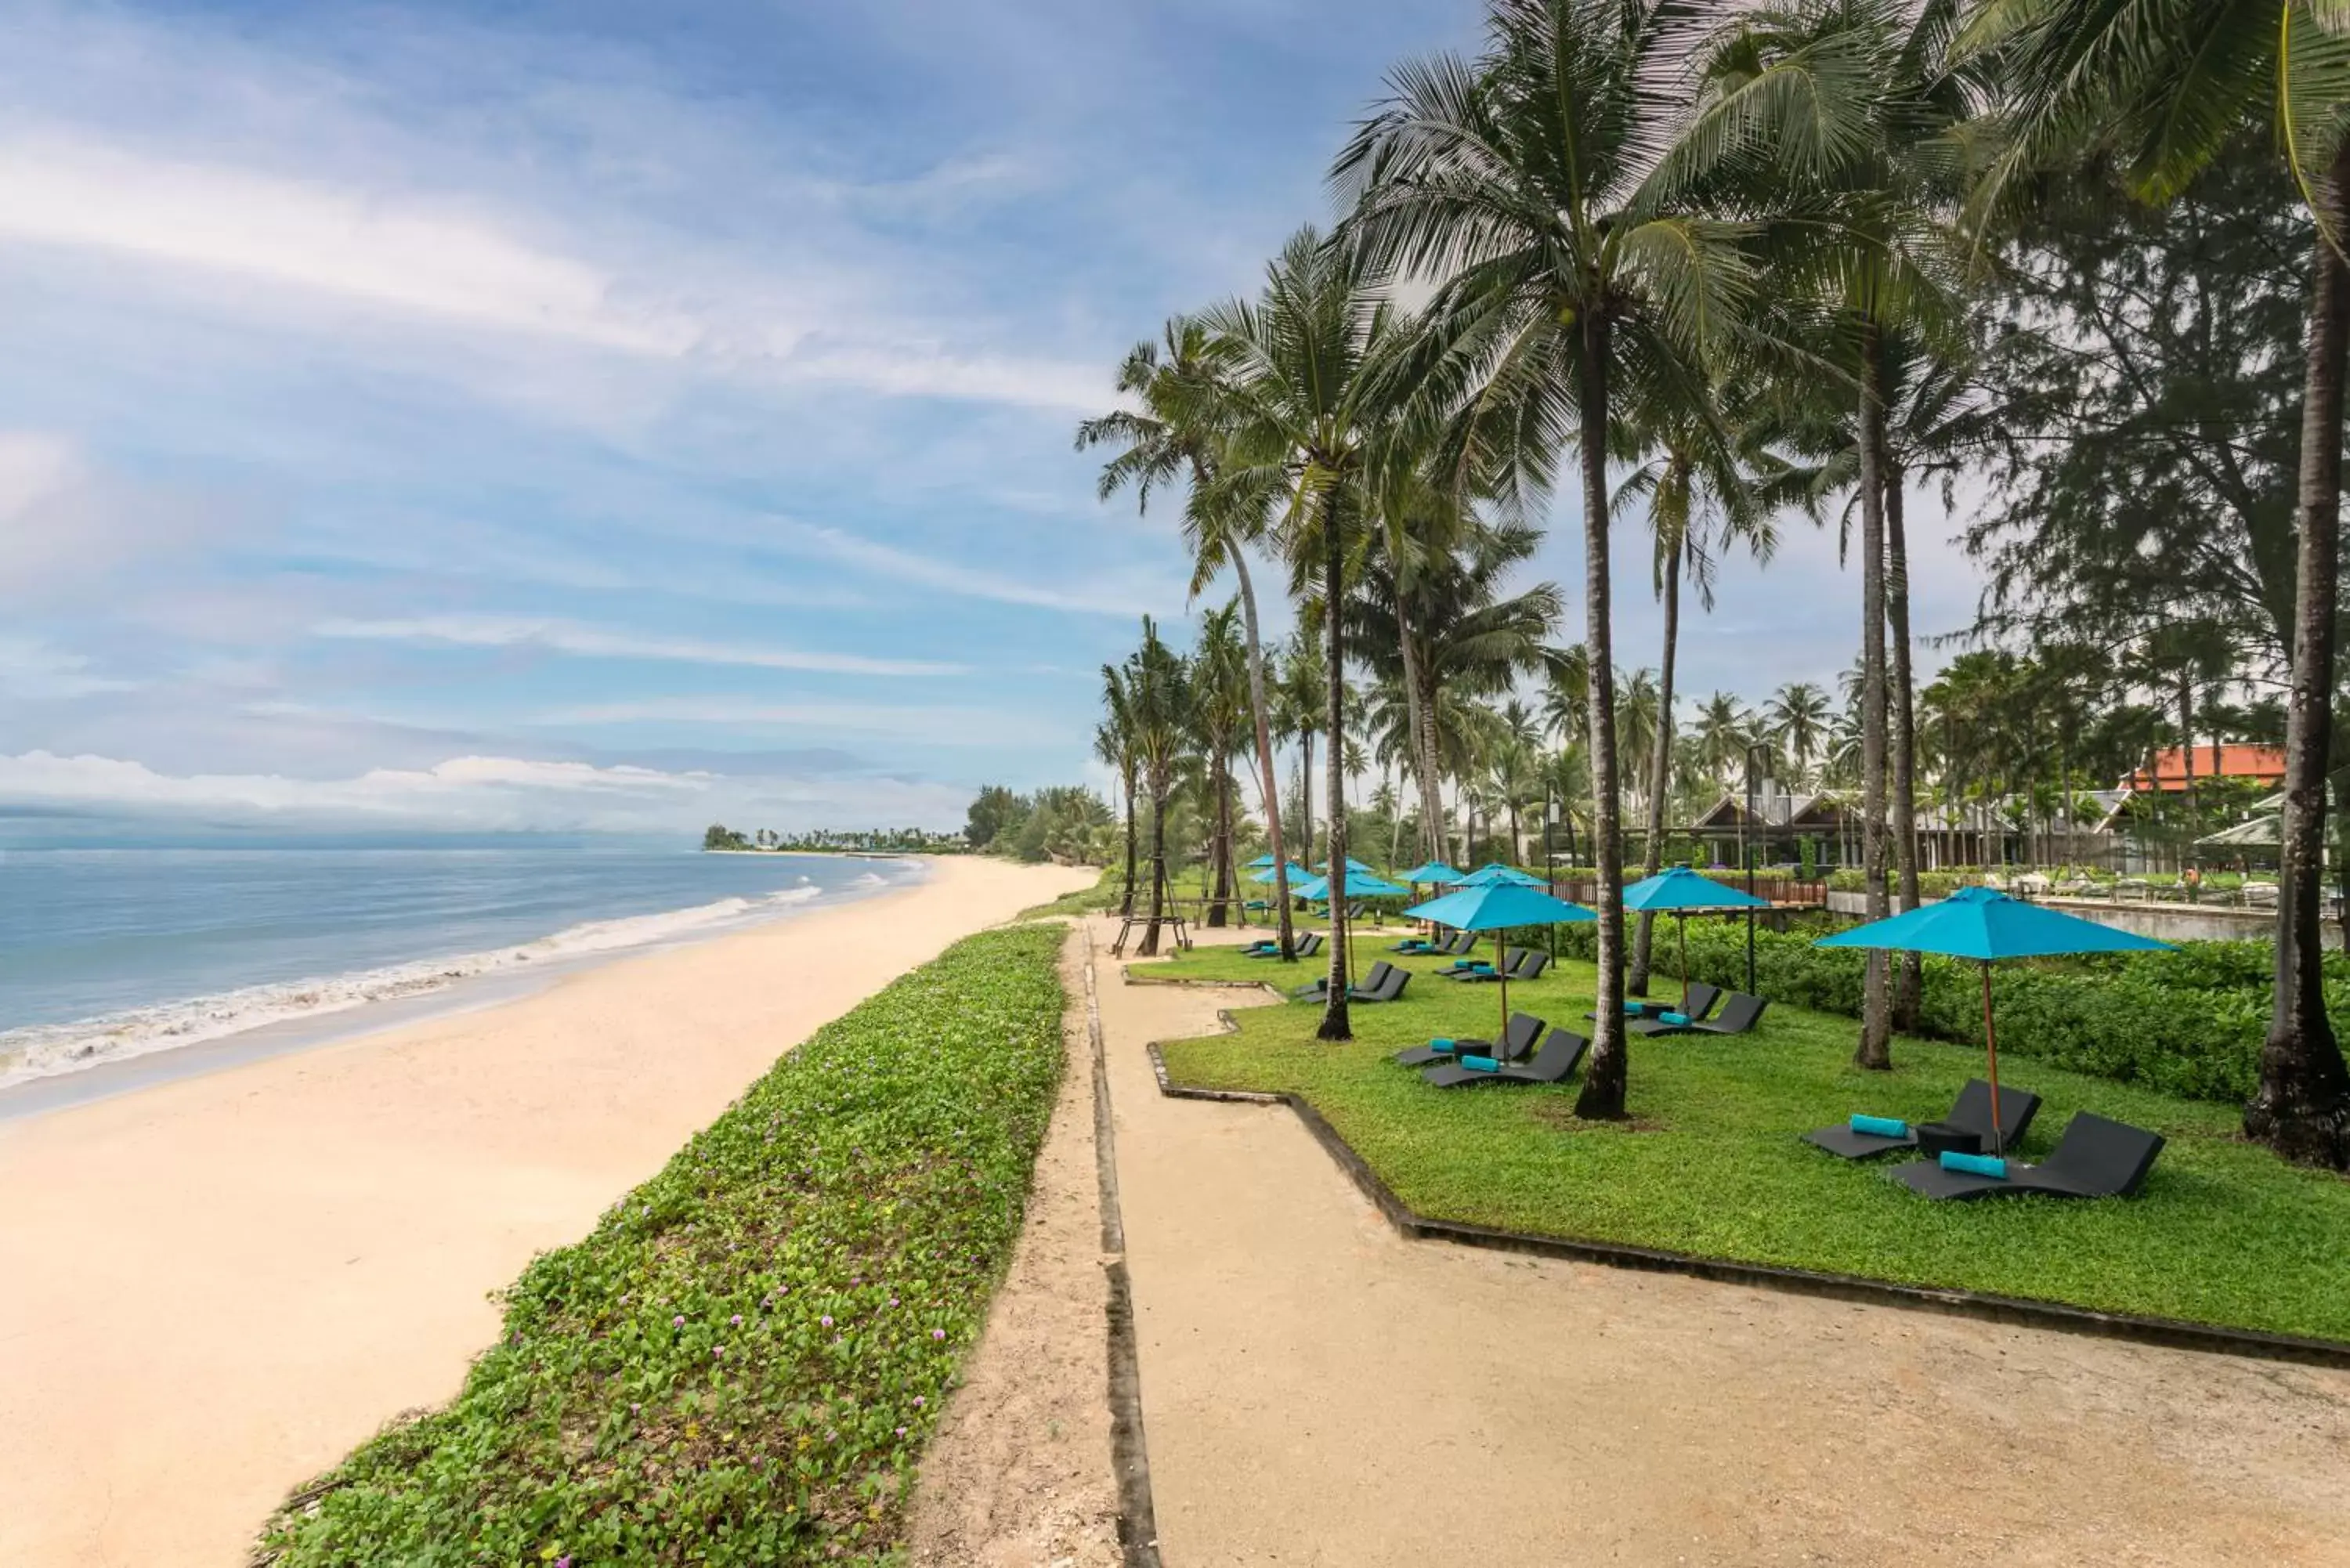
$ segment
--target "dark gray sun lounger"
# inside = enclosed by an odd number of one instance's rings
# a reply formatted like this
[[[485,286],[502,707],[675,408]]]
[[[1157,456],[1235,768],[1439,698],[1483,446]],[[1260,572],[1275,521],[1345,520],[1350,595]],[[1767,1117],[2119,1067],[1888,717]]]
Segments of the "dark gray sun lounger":
[[[2045,1162],[2035,1167],[2010,1159],[2005,1179],[1942,1168],[1939,1162],[1917,1161],[1893,1171],[1895,1178],[1927,1198],[1960,1199],[2022,1193],[2084,1199],[2135,1196],[2167,1141],[2161,1135],[2085,1112],[2076,1113]]]
[[[1986,1153],[1998,1142],[2012,1149],[2020,1144],[2042,1103],[2037,1094],[2005,1085],[1999,1090],[1999,1126],[1995,1136],[1991,1113],[1991,1085],[1982,1079],[1970,1079],[1960,1090],[1944,1124],[1979,1135]],[[1804,1140],[1843,1158],[1862,1159],[1916,1146],[1915,1132],[1896,1138],[1856,1130],[1845,1124],[1819,1128],[1803,1135]]]
[[[1462,957],[1467,954],[1476,940],[1475,933],[1463,930],[1452,933],[1435,942],[1415,938],[1391,947],[1388,950],[1411,956]]]
[[[1516,1064],[1503,1064],[1496,1071],[1486,1071],[1454,1063],[1428,1067],[1421,1074],[1424,1081],[1436,1086],[1449,1088],[1489,1084],[1560,1084],[1572,1075],[1588,1048],[1588,1040],[1564,1029],[1551,1029],[1542,1046],[1531,1061]]]
[[[1723,1002],[1718,1017],[1711,1021],[1694,1020],[1685,1024],[1669,1023],[1660,1018],[1629,1023],[1629,1032],[1645,1036],[1694,1034],[1736,1035],[1751,1030],[1768,1006],[1764,1000],[1733,991]]]
[[[1321,949],[1324,940],[1322,933],[1315,931],[1307,933],[1293,945],[1293,957],[1303,958],[1315,956]],[[1270,940],[1270,945],[1259,944],[1242,950],[1244,956],[1255,958],[1275,958],[1279,957],[1278,938]]]
[[[1528,981],[1537,979],[1549,963],[1549,955],[1542,950],[1517,950],[1516,962],[1508,970],[1507,978],[1513,981]],[[1471,982],[1497,981],[1503,977],[1499,971],[1485,970],[1459,973],[1451,978]]]
[[[1510,1016],[1498,1048],[1492,1042],[1474,1038],[1443,1042],[1440,1050],[1436,1043],[1403,1050],[1391,1058],[1399,1065],[1419,1066],[1452,1061],[1461,1054],[1492,1056],[1503,1062],[1520,1060],[1531,1052],[1545,1026],[1545,1021],[1519,1012]]]
[[[1627,1023],[1656,1019],[1662,1011],[1677,1011],[1694,1021],[1703,1021],[1725,993],[1721,989],[1706,982],[1692,982],[1687,987],[1686,1005],[1675,1007],[1651,1002],[1627,1002],[1625,1014]],[[1587,1012],[1583,1015],[1586,1020],[1596,1021],[1596,1012]]]
[[[1492,965],[1487,962],[1473,959],[1473,947],[1462,953],[1456,962],[1434,971],[1441,976],[1457,979],[1471,973],[1491,972]],[[1504,948],[1502,963],[1507,967],[1516,964],[1525,950],[1515,948]]]
[[[1362,983],[1349,988],[1348,995],[1351,1001],[1367,1002],[1391,1002],[1399,998],[1411,975],[1409,971],[1379,960],[1373,967]],[[1304,1001],[1323,1001],[1327,999],[1326,977],[1292,992],[1293,998]]]

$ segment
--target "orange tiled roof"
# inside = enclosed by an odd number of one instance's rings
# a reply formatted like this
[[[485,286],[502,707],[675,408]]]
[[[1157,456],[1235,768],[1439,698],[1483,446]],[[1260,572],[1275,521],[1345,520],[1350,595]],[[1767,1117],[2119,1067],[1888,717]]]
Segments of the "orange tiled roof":
[[[2285,769],[2285,754],[2281,748],[2239,743],[2217,743],[2194,746],[2194,774],[2198,780],[2223,777],[2271,784],[2282,783]],[[2144,767],[2133,773],[2126,782],[2128,788],[2140,791],[2183,792],[2187,784],[2186,749],[2171,748],[2156,753],[2151,776]]]

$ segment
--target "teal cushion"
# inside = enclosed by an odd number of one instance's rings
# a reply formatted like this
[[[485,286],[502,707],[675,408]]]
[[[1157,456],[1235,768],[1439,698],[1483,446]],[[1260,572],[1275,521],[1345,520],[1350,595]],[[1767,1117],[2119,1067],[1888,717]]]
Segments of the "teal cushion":
[[[1679,1026],[1688,1025],[1691,1021],[1687,1014],[1677,1012],[1668,1011],[1659,1014],[1659,1020],[1668,1024]]]
[[[1849,1118],[1849,1125],[1852,1131],[1889,1138],[1902,1138],[1908,1136],[1908,1123],[1901,1119],[1856,1114]]]
[[[1471,1054],[1461,1056],[1460,1064],[1472,1071],[1482,1073],[1494,1073],[1500,1070],[1500,1063],[1492,1057]]]
[[[2006,1161],[2001,1158],[1945,1150],[1939,1158],[1941,1168],[2003,1179],[2007,1177]]]
[[[1434,1038],[1430,1042],[1431,1049],[1449,1052],[1453,1048],[1455,1042],[1451,1038]]]

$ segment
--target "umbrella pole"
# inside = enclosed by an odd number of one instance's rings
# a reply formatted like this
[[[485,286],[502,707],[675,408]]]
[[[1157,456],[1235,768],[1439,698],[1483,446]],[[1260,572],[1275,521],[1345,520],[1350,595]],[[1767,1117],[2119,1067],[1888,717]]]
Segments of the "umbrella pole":
[[[2003,1155],[2003,1133],[2000,1112],[1996,1044],[1993,1020],[1991,963],[1986,960],[1981,966],[1981,1000],[1989,1066],[1992,1122],[1995,1156]]]
[[[1686,1015],[1688,1012],[1690,997],[1690,979],[1688,971],[1686,937],[1686,914],[1677,914],[1677,924],[1679,950],[1679,966],[1681,970],[1682,990],[1680,1011]]]

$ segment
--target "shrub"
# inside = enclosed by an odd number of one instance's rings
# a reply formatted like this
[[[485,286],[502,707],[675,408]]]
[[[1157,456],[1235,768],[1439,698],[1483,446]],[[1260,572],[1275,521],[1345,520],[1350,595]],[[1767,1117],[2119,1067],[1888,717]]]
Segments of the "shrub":
[[[2272,953],[2266,942],[2181,942],[2177,950],[2002,963],[1993,973],[1996,1021],[2002,1054],[2043,1059],[2069,1068],[2194,1098],[2239,1102],[2251,1096],[2269,1014]],[[1866,955],[1859,950],[1817,949],[1816,937],[1845,923],[1824,916],[1796,921],[1788,931],[1756,930],[1756,986],[1774,1001],[1857,1017]],[[1930,957],[1925,961],[1920,1033],[1981,1045],[1982,1034],[1978,965]],[[1740,990],[1746,986],[1744,922],[1700,917],[1688,921],[1689,978]],[[2350,1030],[2350,959],[2326,955],[2326,995],[2337,1030]],[[1653,965],[1659,973],[1679,974],[1679,938],[1666,919],[1658,929]],[[1596,944],[1591,926],[1559,927],[1561,950],[1588,960]]]
[[[907,1482],[1010,1255],[1063,1067],[1057,927],[1027,927],[979,934],[904,977],[793,1051],[580,1242],[540,1256],[506,1294],[504,1331],[447,1408],[371,1439],[271,1524],[260,1559],[286,1565],[539,1563],[737,1565],[889,1560],[899,1549]]]

